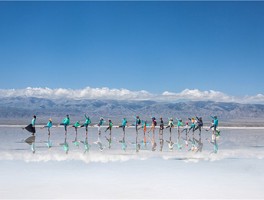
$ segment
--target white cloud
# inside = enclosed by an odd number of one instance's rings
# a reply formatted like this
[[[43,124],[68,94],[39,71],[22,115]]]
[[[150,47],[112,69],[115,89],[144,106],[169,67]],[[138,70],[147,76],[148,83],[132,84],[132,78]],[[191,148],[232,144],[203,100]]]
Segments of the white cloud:
[[[186,89],[179,93],[172,93],[167,91],[163,92],[162,96],[165,97],[167,97],[168,100],[178,100],[182,99],[198,101],[199,100],[203,101],[204,100],[208,100],[224,102],[236,102],[240,100],[238,99],[234,99],[236,98],[232,96],[228,96],[228,95],[221,92],[212,90],[206,91],[201,91],[197,89],[189,90],[191,89]],[[264,98],[263,99],[264,101]]]
[[[132,91],[125,89],[110,89],[106,87],[100,88],[93,88],[87,87],[83,89],[68,89],[60,88],[56,89],[44,88],[35,88],[27,87],[29,88],[21,89],[1,89],[0,92],[0,97],[20,97],[18,96],[27,97],[33,97],[44,98],[57,99],[61,98],[78,99],[109,99],[130,100],[128,99],[137,100],[143,100],[148,99],[152,96],[154,96],[152,94],[148,92],[143,90],[139,91]]]
[[[258,94],[254,96],[245,96],[243,97],[231,96],[221,92],[212,90],[206,91],[201,91],[197,89],[186,89],[178,93],[166,91],[161,94],[155,94],[148,92],[144,90],[138,91],[132,91],[125,89],[110,89],[106,87],[100,88],[94,88],[88,87],[81,89],[71,89],[59,88],[55,89],[45,88],[35,88],[30,87],[23,89],[0,89],[0,97],[33,97],[53,99],[67,98],[70,99],[104,99],[127,100],[145,100],[168,101],[166,102],[173,101],[189,100],[198,101],[206,101],[208,100],[220,102],[227,102],[250,103],[264,103],[264,94]]]

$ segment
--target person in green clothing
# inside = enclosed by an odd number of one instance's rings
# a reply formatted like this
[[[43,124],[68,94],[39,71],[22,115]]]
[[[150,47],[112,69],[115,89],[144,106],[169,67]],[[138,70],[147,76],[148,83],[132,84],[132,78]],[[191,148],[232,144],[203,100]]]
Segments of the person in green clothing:
[[[106,128],[105,133],[108,129],[110,131],[109,136],[109,137],[108,139],[105,135],[105,137],[109,144],[109,150],[111,148],[112,136],[111,138],[112,131],[111,133],[113,125],[113,124],[111,120],[112,119],[107,120],[109,121],[108,127]]]
[[[86,129],[86,137],[88,134],[88,127],[91,123],[91,121],[89,117],[87,117],[86,113],[85,115],[85,119],[86,119],[84,124],[82,125],[81,126],[81,127],[85,127]]]
[[[79,121],[77,121],[72,127],[76,128],[75,129],[75,132],[77,136],[77,129],[82,126],[80,125]]]
[[[43,127],[41,128],[47,128],[48,132],[49,137],[50,135],[50,128],[51,128],[53,124],[52,123],[52,119],[50,118],[47,124]]]
[[[122,123],[121,125],[116,128],[122,128],[123,130],[123,135],[122,140],[119,140],[119,143],[121,143],[122,147],[123,150],[126,151],[127,145],[125,141],[125,129],[127,125],[127,119],[125,118],[123,118]]]
[[[65,135],[67,135],[67,127],[69,126],[70,122],[70,118],[68,114],[67,114],[65,119],[64,117],[64,119],[60,125],[63,125],[65,130]]]
[[[178,141],[180,139],[181,133],[181,129],[183,126],[183,124],[182,119],[180,119],[176,118],[177,122],[177,126],[178,136]]]
[[[217,116],[211,116],[211,117],[213,120],[212,126],[208,127],[210,128],[205,130],[207,131],[210,130],[212,127],[214,132],[215,132],[218,126],[218,120]]]
[[[81,141],[84,145],[85,150],[84,153],[90,152],[89,151],[91,145],[88,143],[88,138],[87,135],[84,141]]]
[[[50,128],[51,128],[53,124],[52,123],[52,119],[50,118],[47,124],[43,127],[42,126],[42,130],[43,128],[47,128],[48,132],[48,139],[47,144],[48,148],[51,148],[52,146],[52,142],[50,140]]]
[[[77,137],[77,131],[80,126],[81,126],[78,120],[72,127],[76,128],[75,129],[75,134],[76,132],[75,139],[76,140],[72,141],[75,146],[79,147],[80,142],[77,140],[78,135]]]
[[[191,122],[190,129],[189,127],[188,134],[192,129],[192,134],[194,138],[194,133],[196,126],[196,121],[194,117],[192,118],[188,118]]]
[[[109,129],[111,135],[111,129],[112,131],[113,124],[110,118],[108,121],[109,122],[108,126],[105,131],[106,133]]]
[[[125,129],[127,125],[127,121],[126,118],[123,118],[122,123],[121,125],[116,128],[122,128],[123,130],[123,136],[122,141],[125,141]]]
[[[182,148],[181,141],[180,136],[181,138],[181,129],[183,126],[183,124],[182,119],[180,119],[176,118],[177,122],[177,133],[178,131],[177,145],[178,149],[181,149]]]
[[[34,115],[31,123],[33,128],[34,126],[35,128],[36,119],[36,115]]]
[[[101,135],[101,127],[105,121],[104,121],[103,117],[100,117],[99,123],[97,124],[98,128],[98,139]]]
[[[33,134],[31,135],[34,136],[36,132],[35,126],[36,120],[36,115],[34,115],[32,119],[31,124],[30,124],[27,126],[21,129],[25,129]]]
[[[213,118],[212,125],[209,127],[210,128],[205,130],[207,131],[213,128],[212,136],[212,140],[211,141],[208,139],[207,139],[209,143],[213,144],[214,148],[214,149],[213,153],[217,153],[218,151],[217,135],[218,137],[220,134],[220,132],[217,127],[218,127],[218,122],[219,124],[217,116],[211,116],[212,120]]]
[[[23,129],[25,129],[33,134],[31,135],[33,136],[30,136],[34,138],[32,142],[31,143],[31,149],[33,154],[34,154],[36,150],[35,147],[35,135],[36,131],[35,127],[36,119],[36,115],[34,115],[32,120],[30,124],[27,126],[21,129],[25,130]]]

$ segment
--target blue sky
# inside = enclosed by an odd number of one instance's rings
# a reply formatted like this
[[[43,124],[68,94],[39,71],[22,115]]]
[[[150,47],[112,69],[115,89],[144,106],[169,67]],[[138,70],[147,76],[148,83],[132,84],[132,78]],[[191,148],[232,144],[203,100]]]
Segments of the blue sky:
[[[185,89],[213,90],[236,96],[264,94],[264,25],[264,2],[0,2],[0,89],[35,87],[64,88],[78,89],[86,87],[94,87],[124,88],[135,91],[144,90],[154,93],[160,93],[164,91],[179,92]]]

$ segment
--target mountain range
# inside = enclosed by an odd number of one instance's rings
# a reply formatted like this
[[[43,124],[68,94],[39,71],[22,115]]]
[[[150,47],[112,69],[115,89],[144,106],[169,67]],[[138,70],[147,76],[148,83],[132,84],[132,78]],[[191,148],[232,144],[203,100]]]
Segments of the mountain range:
[[[0,98],[0,124],[26,124],[30,122],[33,115],[37,115],[38,123],[43,124],[51,117],[55,123],[60,123],[67,113],[70,115],[72,123],[78,120],[83,121],[84,119],[83,114],[87,113],[95,124],[101,116],[106,119],[111,118],[115,125],[121,123],[122,118],[126,117],[131,124],[134,120],[134,116],[139,115],[141,119],[150,121],[152,116],[158,118],[162,116],[165,122],[167,122],[169,117],[176,118],[182,118],[185,122],[188,117],[201,116],[203,117],[205,123],[209,124],[211,120],[210,115],[217,115],[219,119],[220,124],[228,126],[230,125],[245,126],[264,126],[264,105],[260,104],[250,104],[228,103],[208,101],[198,101],[166,102],[147,101],[107,100],[94,100],[52,99],[29,97],[6,97],[4,98]]]

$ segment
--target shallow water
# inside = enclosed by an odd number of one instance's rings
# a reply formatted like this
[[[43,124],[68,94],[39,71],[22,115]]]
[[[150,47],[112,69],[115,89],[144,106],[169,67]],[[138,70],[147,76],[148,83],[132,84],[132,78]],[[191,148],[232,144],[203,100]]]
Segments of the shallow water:
[[[85,131],[83,128],[78,130],[77,140],[79,142],[79,146],[74,145],[75,135],[74,128],[69,128],[66,140],[69,145],[69,150],[67,156],[62,145],[65,141],[64,129],[61,127],[51,129],[51,133],[50,140],[52,144],[51,148],[47,147],[48,135],[46,129],[37,128],[35,147],[35,154],[32,156],[31,146],[23,141],[30,136],[30,133],[18,127],[0,127],[0,148],[1,160],[26,160],[28,157],[30,161],[41,160],[45,161],[52,160],[80,160],[85,162],[102,161],[111,161],[112,158],[116,162],[120,156],[120,160],[139,159],[147,159],[153,157],[159,157],[165,159],[173,157],[185,160],[196,158],[208,160],[216,159],[254,158],[263,159],[264,141],[264,130],[260,129],[247,129],[243,130],[239,129],[222,129],[220,138],[218,139],[219,149],[217,155],[210,154],[213,150],[213,146],[206,141],[206,138],[211,138],[211,132],[202,131],[202,136],[203,147],[202,152],[196,152],[190,151],[191,145],[190,141],[186,147],[184,139],[185,135],[183,133],[181,139],[182,149],[178,149],[175,144],[174,150],[170,151],[166,142],[164,142],[163,151],[160,153],[160,146],[158,138],[158,129],[155,134],[157,145],[156,151],[152,151],[150,138],[147,137],[148,142],[146,147],[142,144],[143,138],[143,131],[139,129],[139,134],[138,141],[141,145],[141,150],[136,153],[136,136],[134,128],[126,128],[126,139],[127,147],[126,151],[122,151],[122,144],[118,142],[122,139],[122,129],[113,128],[112,133],[112,139],[111,150],[105,136],[109,137],[109,132],[105,133],[105,128],[102,128],[101,140],[104,148],[103,152],[100,151],[97,144],[93,144],[98,139],[97,128],[89,128],[88,137],[88,142],[90,145],[89,151],[85,151],[85,145],[79,141],[85,140]],[[177,130],[173,128],[172,135],[172,141],[176,142],[177,138]],[[169,140],[169,130],[164,130],[164,141]],[[198,140],[198,132],[194,136]],[[146,133],[151,137],[153,133]],[[189,134],[191,139],[192,134]]]
[[[213,146],[204,140],[211,137],[210,133],[203,130],[202,137],[204,144],[202,152],[189,151],[190,145],[179,150],[175,147],[173,151],[169,151],[168,145],[164,143],[164,149],[160,153],[157,132],[156,137],[158,147],[156,151],[152,152],[150,143],[146,149],[136,152],[134,143],[135,139],[135,130],[131,128],[127,129],[127,138],[128,146],[126,151],[121,150],[121,144],[117,142],[122,136],[122,130],[114,128],[112,134],[115,139],[110,150],[104,136],[104,128],[102,134],[102,141],[105,148],[102,153],[93,142],[97,140],[97,128],[90,128],[88,140],[91,145],[90,151],[85,153],[84,146],[81,142],[79,148],[72,143],[75,137],[74,129],[69,129],[67,139],[69,146],[69,151],[67,155],[60,143],[64,143],[64,128],[51,128],[51,140],[53,144],[53,148],[48,148],[46,142],[48,137],[46,129],[37,129],[36,138],[36,153],[32,153],[31,146],[22,141],[31,134],[18,127],[0,127],[0,178],[0,198],[22,198],[26,199],[53,198],[59,199],[72,198],[144,198],[170,198],[175,199],[179,198],[204,199],[264,199],[263,187],[264,183],[264,161],[264,131],[256,129],[222,129],[219,141],[219,150],[217,154],[211,154]],[[85,140],[85,129],[78,129],[78,140]],[[169,136],[169,132],[165,129],[164,136],[165,141]],[[174,142],[177,136],[175,128],[172,133]],[[139,134],[141,142],[143,134],[141,129]]]

